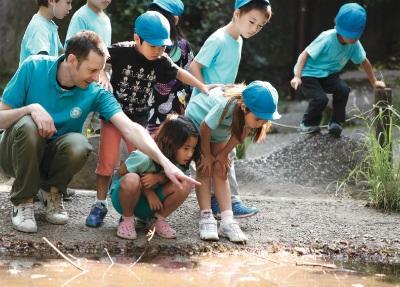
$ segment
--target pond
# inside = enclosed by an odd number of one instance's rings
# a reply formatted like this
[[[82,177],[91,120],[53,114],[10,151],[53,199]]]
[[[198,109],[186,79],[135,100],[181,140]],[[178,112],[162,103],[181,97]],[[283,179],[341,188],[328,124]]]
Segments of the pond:
[[[0,258],[0,286],[12,287],[17,286],[72,286],[197,286],[328,286],[332,287],[341,286],[361,287],[366,286],[400,286],[400,266],[349,264],[326,262],[312,256],[297,257],[287,253],[281,252],[276,254],[269,255],[242,253],[235,255],[214,255],[191,257],[179,257],[158,256],[141,260],[135,264],[137,258],[123,257],[106,257],[91,259],[70,257],[74,263],[86,271],[81,271],[63,259]]]

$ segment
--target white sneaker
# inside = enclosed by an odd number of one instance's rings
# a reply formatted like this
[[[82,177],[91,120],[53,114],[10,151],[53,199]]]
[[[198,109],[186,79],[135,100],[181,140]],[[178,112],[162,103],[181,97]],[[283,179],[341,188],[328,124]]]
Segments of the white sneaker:
[[[220,228],[219,232],[221,236],[228,238],[231,242],[240,242],[244,243],[248,240],[246,235],[244,234],[239,225],[235,220],[230,220],[232,221],[225,222],[221,222]]]
[[[53,224],[61,225],[66,224],[69,218],[67,213],[64,208],[63,203],[60,192],[47,192],[41,189],[40,189],[38,193],[38,197],[42,203],[46,211],[46,220]]]
[[[37,232],[37,226],[36,221],[34,215],[34,208],[33,203],[22,203],[24,204],[20,204],[17,206],[12,205],[12,213],[11,213],[13,228],[19,231],[31,233],[33,233]]]
[[[219,240],[217,228],[217,222],[212,215],[208,218],[201,218],[199,222],[199,227],[200,239],[205,240]]]

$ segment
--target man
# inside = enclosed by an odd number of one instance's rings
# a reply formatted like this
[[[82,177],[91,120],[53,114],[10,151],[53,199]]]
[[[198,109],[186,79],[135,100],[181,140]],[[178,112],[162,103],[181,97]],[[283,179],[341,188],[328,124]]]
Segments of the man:
[[[68,214],[63,207],[61,195],[74,175],[82,168],[92,149],[86,137],[81,134],[82,126],[89,112],[94,111],[116,126],[126,139],[161,165],[172,182],[181,187],[180,181],[189,181],[196,184],[191,178],[186,176],[163,155],[145,129],[128,119],[111,93],[96,85],[100,72],[104,67],[108,53],[103,41],[92,31],[83,31],[70,39],[64,55],[58,58],[45,55],[33,55],[22,64],[6,87],[0,105],[0,129],[6,129],[0,140],[0,168],[5,174],[16,177],[11,191],[12,213],[12,222],[15,229],[25,232],[38,232],[33,210],[33,197],[37,194],[46,207],[46,220],[54,224],[65,224],[68,220]]]

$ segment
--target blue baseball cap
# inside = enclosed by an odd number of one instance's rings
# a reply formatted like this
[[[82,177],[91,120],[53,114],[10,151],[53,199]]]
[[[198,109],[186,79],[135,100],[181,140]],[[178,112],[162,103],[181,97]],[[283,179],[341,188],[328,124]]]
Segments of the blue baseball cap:
[[[184,9],[184,5],[182,1],[180,0],[155,0],[151,3],[156,5],[175,16],[181,16],[183,13]]]
[[[366,24],[366,11],[363,7],[356,3],[349,3],[342,6],[341,7],[335,19],[336,25],[336,30],[338,34],[346,38],[353,39],[359,39],[364,31]]]
[[[239,9],[245,5],[253,1],[261,2],[265,2],[267,4],[265,5],[270,5],[270,1],[268,0],[236,0],[235,3],[234,9],[235,7],[235,9]]]
[[[268,82],[264,81],[253,81],[243,90],[242,95],[244,102],[246,106],[257,118],[265,120],[275,120],[281,118],[281,115],[277,112],[278,96],[277,90]]]
[[[170,38],[170,25],[168,21],[161,13],[154,11],[148,11],[139,16],[136,20],[134,24],[134,32],[138,34],[143,40],[149,43],[154,46],[169,46],[173,44]]]

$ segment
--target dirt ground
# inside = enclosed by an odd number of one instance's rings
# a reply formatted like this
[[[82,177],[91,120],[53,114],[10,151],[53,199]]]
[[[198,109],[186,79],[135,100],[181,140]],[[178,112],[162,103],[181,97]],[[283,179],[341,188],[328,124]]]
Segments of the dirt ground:
[[[325,135],[309,137],[296,134],[271,134],[266,142],[257,146],[251,146],[248,151],[248,159],[236,162],[236,169],[242,198],[247,204],[258,207],[260,211],[256,216],[240,220],[241,226],[250,239],[247,245],[232,244],[225,239],[215,242],[204,242],[198,238],[198,208],[194,192],[188,199],[169,219],[178,232],[178,239],[168,240],[155,237],[147,244],[145,231],[140,229],[136,241],[118,239],[115,234],[119,216],[112,210],[111,203],[104,225],[98,229],[87,228],[84,222],[95,196],[94,191],[78,190],[73,199],[64,203],[71,218],[66,226],[51,225],[44,220],[44,214],[38,203],[35,212],[39,230],[37,234],[26,234],[12,230],[10,214],[11,206],[8,198],[10,186],[6,184],[0,185],[0,256],[20,255],[52,257],[57,254],[43,241],[42,236],[47,238],[65,252],[80,256],[89,256],[93,254],[106,256],[104,248],[113,253],[139,254],[146,248],[148,255],[161,253],[166,254],[181,254],[188,255],[215,252],[239,251],[255,253],[267,250],[271,252],[286,250],[299,255],[308,254],[326,255],[333,259],[390,262],[400,263],[400,234],[398,226],[400,215],[380,212],[366,206],[367,200],[350,198],[350,194],[358,193],[358,198],[365,198],[365,192],[354,187],[338,191],[336,187],[338,180],[346,175],[360,159],[363,149],[356,131],[345,129],[345,135],[338,139]]]

